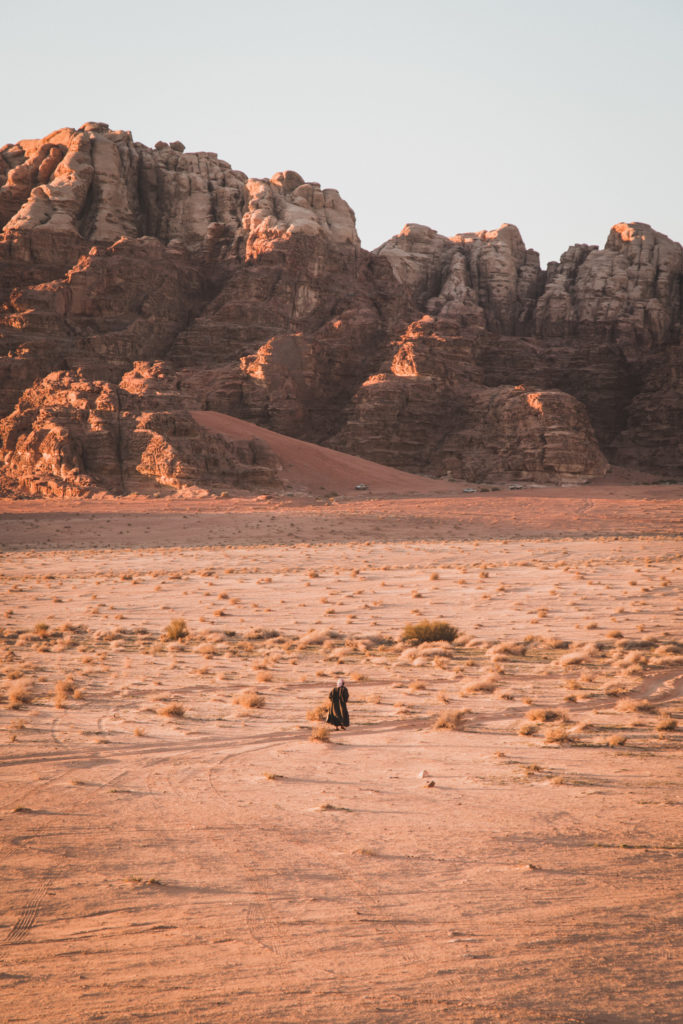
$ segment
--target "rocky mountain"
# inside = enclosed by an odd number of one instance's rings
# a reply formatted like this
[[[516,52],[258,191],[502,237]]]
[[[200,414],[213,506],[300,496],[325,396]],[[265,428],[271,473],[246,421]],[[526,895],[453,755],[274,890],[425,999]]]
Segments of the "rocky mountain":
[[[602,475],[610,462],[671,475],[683,473],[682,247],[644,224],[619,224],[611,230],[604,249],[577,244],[544,271],[514,226],[447,238],[424,226],[410,225],[372,253],[360,248],[353,212],[338,194],[289,171],[251,180],[212,153],[186,153],[180,142],[147,147],[99,122],[0,148],[0,490],[15,494],[157,493],[193,486],[216,491],[277,486],[276,465],[262,445],[230,442],[198,425],[188,410],[213,410],[404,469],[471,479],[577,480]]]

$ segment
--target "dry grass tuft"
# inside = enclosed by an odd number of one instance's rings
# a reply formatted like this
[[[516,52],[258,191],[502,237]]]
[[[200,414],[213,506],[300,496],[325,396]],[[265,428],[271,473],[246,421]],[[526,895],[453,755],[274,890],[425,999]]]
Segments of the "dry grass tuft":
[[[313,728],[309,737],[312,742],[329,742],[330,730],[326,725],[320,725]]]
[[[329,709],[328,703],[323,703],[313,709],[309,709],[306,714],[306,720],[322,722],[326,721]]]
[[[537,733],[538,727],[537,725],[531,722],[522,722],[517,731],[519,735],[534,735]]]
[[[33,693],[31,685],[27,680],[20,679],[8,689],[8,704],[11,709],[17,709],[23,705],[30,704],[33,698]]]
[[[460,730],[464,729],[464,719],[467,712],[462,710],[452,710],[444,712],[438,717],[434,724],[434,729],[439,729]]]
[[[401,639],[405,641],[411,641],[419,644],[427,642],[445,641],[452,642],[457,635],[457,629],[443,620],[422,620],[416,623],[409,623],[404,628]]]
[[[171,702],[162,706],[157,709],[157,714],[169,717],[184,717],[185,713],[185,708],[181,703],[176,701],[177,702]]]
[[[314,646],[322,644],[329,640],[339,639],[340,634],[330,629],[325,630],[321,629],[312,629],[306,633],[301,637],[297,646],[300,651],[309,646]]]
[[[466,686],[460,691],[462,695],[469,695],[477,693],[493,693],[501,681],[497,675],[489,675],[481,679],[476,680]]]
[[[232,703],[240,705],[246,708],[262,708],[265,704],[265,697],[252,688],[249,688],[242,691],[234,696]]]
[[[526,713],[526,718],[532,722],[543,722],[562,721],[565,717],[562,713],[551,709],[543,708],[535,708]]]
[[[549,743],[556,743],[569,742],[572,738],[568,732],[566,727],[563,723],[549,727],[544,734],[544,742]]]
[[[57,708],[63,708],[68,697],[74,694],[75,690],[73,680],[69,675],[63,679],[58,681],[55,687],[55,692],[54,703]]]
[[[506,656],[510,658],[521,658],[525,656],[528,644],[519,642],[517,643],[508,641],[495,644],[488,649],[487,656],[491,661],[504,660]]]
[[[582,647],[558,659],[558,664],[563,667],[567,667],[583,663],[599,656],[600,651],[596,644],[587,644]]]
[[[172,620],[168,625],[162,634],[162,639],[168,641],[176,641],[185,638],[190,634],[185,620],[181,618],[177,618]]]
[[[646,699],[638,700],[627,698],[618,701],[615,707],[617,711],[630,713],[637,712],[654,712],[655,708],[650,701]]]
[[[669,731],[673,731],[677,729],[677,719],[670,714],[665,712],[660,714],[660,716],[656,726],[657,732]]]
[[[605,686],[603,691],[607,696],[616,697],[622,697],[630,691],[630,687],[625,684],[616,682],[614,683],[610,683]]]
[[[624,734],[615,733],[608,736],[606,740],[606,745],[613,748],[619,746],[623,746],[626,742],[627,736]]]

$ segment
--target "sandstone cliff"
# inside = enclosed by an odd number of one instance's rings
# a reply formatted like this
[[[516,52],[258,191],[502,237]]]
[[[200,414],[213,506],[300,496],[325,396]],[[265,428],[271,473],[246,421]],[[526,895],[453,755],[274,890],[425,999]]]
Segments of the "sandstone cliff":
[[[360,248],[353,212],[337,193],[288,171],[263,180],[249,179],[212,153],[186,153],[180,142],[144,147],[128,133],[94,122],[0,148],[0,486],[6,493],[79,493],[276,486],[274,467],[263,451],[231,448],[187,417],[191,408],[214,409],[276,430],[413,470],[483,479],[575,480],[604,473],[608,461],[674,474],[683,471],[681,305],[683,261],[681,246],[643,224],[616,225],[603,248],[575,245],[544,272],[514,226],[448,238],[413,224],[371,254]]]

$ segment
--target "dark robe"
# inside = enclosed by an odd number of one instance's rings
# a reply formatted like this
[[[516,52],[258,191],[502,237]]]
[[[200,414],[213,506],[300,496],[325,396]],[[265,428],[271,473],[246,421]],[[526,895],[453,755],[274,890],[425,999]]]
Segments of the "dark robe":
[[[338,727],[347,727],[349,724],[349,716],[347,707],[348,695],[348,690],[344,684],[340,687],[336,687],[329,693],[330,706],[327,719],[328,724]]]

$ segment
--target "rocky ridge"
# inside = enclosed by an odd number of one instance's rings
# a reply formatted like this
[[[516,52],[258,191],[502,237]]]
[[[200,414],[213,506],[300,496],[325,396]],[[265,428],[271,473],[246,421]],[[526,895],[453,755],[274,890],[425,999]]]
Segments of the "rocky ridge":
[[[251,180],[212,153],[185,153],[181,142],[143,146],[126,133],[93,122],[0,148],[0,489],[13,494],[167,493],[190,487],[219,492],[278,487],[277,467],[261,445],[230,444],[196,424],[187,410],[203,408],[238,416],[283,433],[413,471],[478,480],[574,481],[604,474],[609,462],[673,475],[683,472],[682,332],[683,254],[681,246],[644,224],[619,224],[611,230],[604,249],[577,244],[544,271],[513,225],[448,238],[425,226],[410,225],[371,254],[360,247],[353,212],[339,195],[290,171]]]

